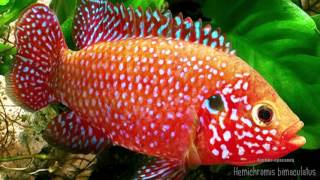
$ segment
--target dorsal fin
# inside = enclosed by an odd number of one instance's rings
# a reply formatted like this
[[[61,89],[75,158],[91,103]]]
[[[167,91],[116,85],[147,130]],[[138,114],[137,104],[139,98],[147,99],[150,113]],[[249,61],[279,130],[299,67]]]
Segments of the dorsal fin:
[[[73,34],[77,47],[80,49],[95,43],[105,41],[113,41],[128,38],[153,36],[168,37],[198,43],[228,51],[230,50],[230,43],[226,43],[224,35],[220,33],[219,29],[212,31],[211,26],[207,25],[203,27],[200,19],[194,23],[190,17],[184,18],[181,13],[177,16],[173,18],[169,10],[165,14],[161,14],[158,10],[152,11],[148,8],[145,12],[140,8],[134,10],[133,7],[125,8],[123,4],[119,5],[119,4],[114,5],[106,0],[83,0],[78,9],[74,21],[74,27]]]

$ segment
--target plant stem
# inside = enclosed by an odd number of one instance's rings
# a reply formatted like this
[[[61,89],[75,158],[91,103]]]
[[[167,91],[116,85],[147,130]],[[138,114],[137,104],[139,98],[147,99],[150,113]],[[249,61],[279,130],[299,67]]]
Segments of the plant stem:
[[[33,158],[45,160],[52,159],[46,154],[34,154],[32,155],[26,155],[18,156],[8,157],[4,157],[0,158],[0,162],[7,162],[21,160],[25,159],[29,159]]]

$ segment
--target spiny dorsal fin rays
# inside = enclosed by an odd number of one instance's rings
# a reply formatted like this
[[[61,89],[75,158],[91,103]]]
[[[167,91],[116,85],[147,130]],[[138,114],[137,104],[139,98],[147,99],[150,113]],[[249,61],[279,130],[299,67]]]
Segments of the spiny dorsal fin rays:
[[[141,8],[133,9],[131,6],[127,8],[122,4],[118,4],[114,5],[106,0],[90,0],[92,1],[83,0],[78,9],[74,21],[74,27],[73,34],[77,47],[81,49],[90,45],[98,42],[119,40],[128,38],[145,37],[149,36],[172,37],[172,38],[187,41],[194,42],[223,50],[230,51],[230,43],[225,43],[225,36],[221,34],[219,29],[211,31],[211,25],[202,26],[201,20],[193,22],[191,18],[183,18],[181,13],[177,16],[173,17],[169,10],[162,15],[159,10],[152,11],[149,7],[145,12]]]

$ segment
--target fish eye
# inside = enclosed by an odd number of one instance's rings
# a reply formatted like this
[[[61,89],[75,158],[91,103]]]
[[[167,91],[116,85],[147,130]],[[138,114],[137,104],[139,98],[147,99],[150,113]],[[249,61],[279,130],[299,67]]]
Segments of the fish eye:
[[[253,119],[257,125],[262,126],[266,126],[270,124],[273,119],[274,113],[271,106],[267,104],[258,104],[253,108],[252,113]]]
[[[212,114],[216,114],[220,111],[224,109],[224,105],[223,100],[220,94],[216,94],[212,96],[205,100],[205,106],[210,113]]]
[[[259,119],[265,123],[269,123],[271,120],[273,115],[273,111],[269,108],[265,106],[263,106],[259,108],[258,111],[258,115]]]

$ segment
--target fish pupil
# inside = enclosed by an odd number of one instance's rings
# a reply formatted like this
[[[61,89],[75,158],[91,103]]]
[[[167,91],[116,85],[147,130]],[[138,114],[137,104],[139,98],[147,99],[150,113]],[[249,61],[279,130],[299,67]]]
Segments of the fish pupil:
[[[215,94],[217,95],[212,96],[208,99],[209,101],[209,105],[211,109],[216,110],[222,110],[224,106],[223,103],[221,96],[219,94]]]
[[[273,114],[272,110],[270,108],[266,107],[264,107],[264,106],[260,108],[258,112],[258,116],[261,121],[265,123],[269,123],[271,121]]]

